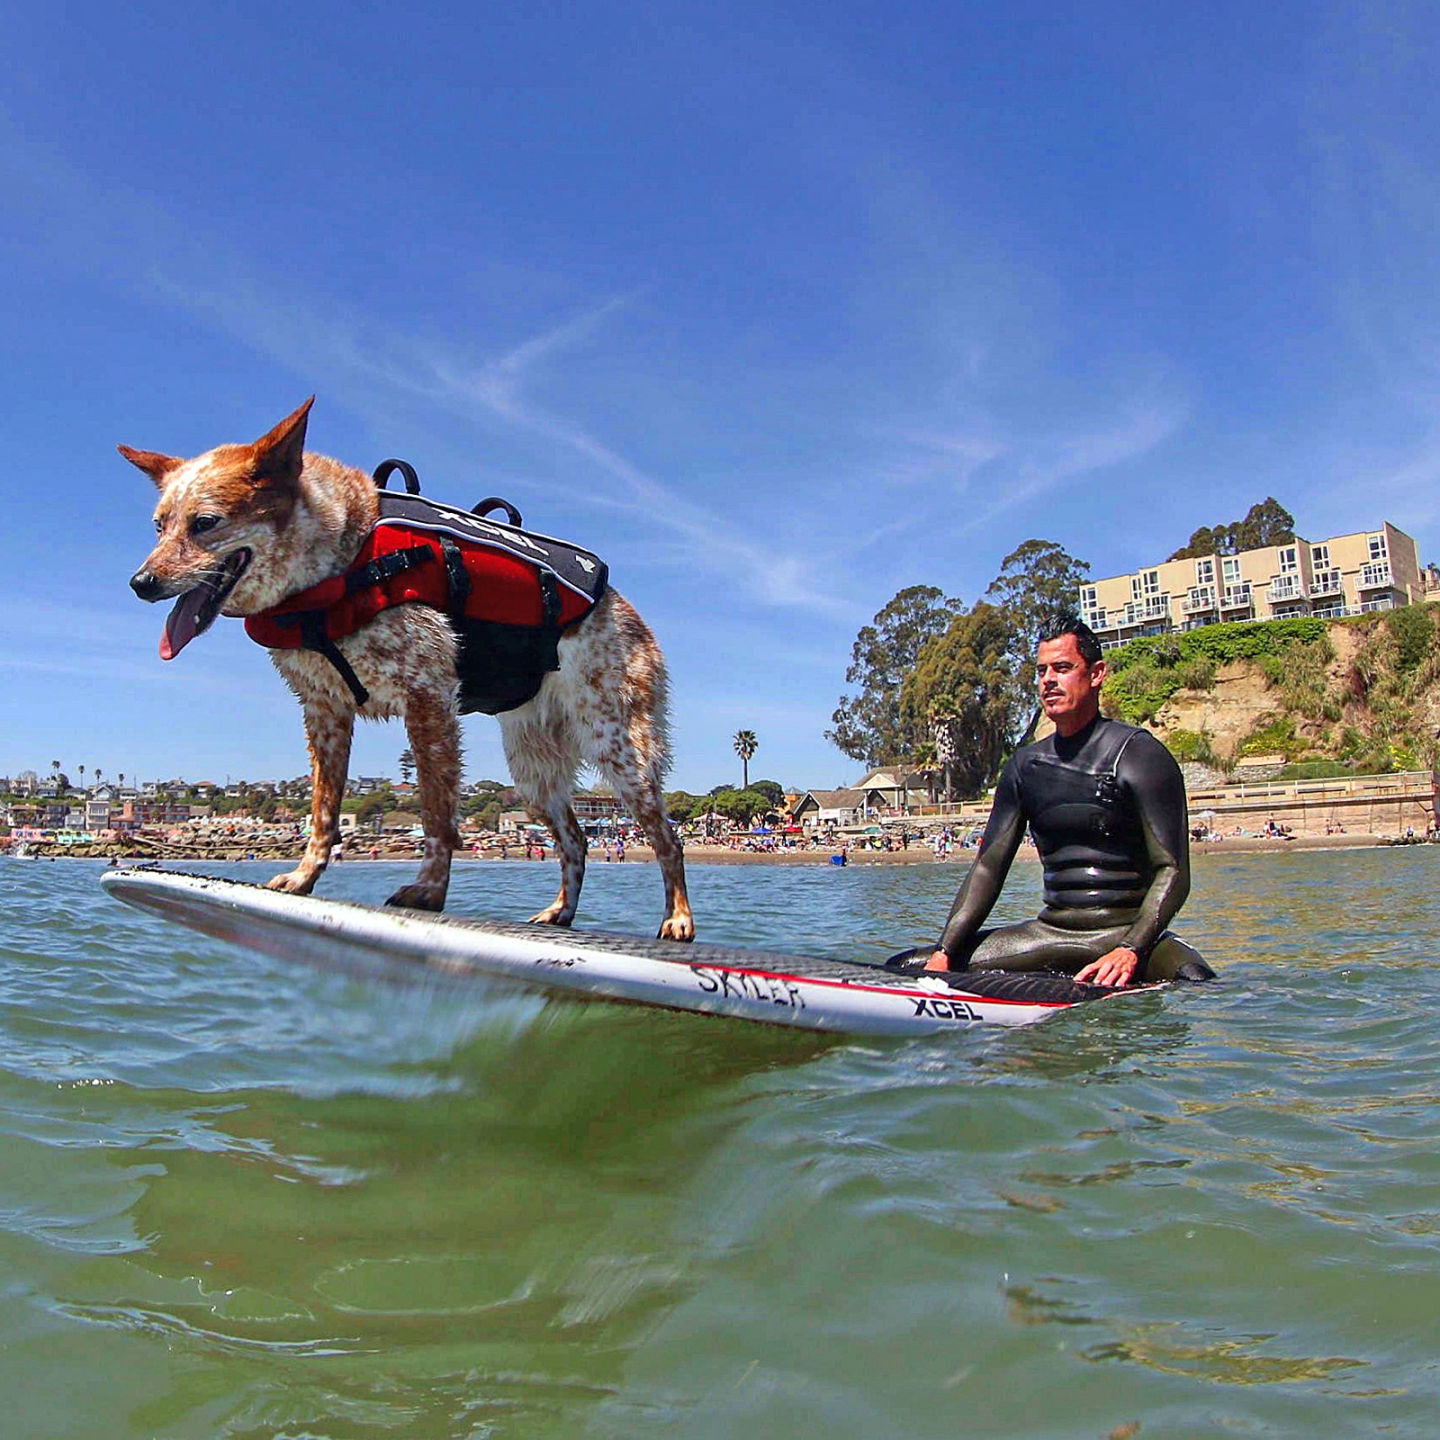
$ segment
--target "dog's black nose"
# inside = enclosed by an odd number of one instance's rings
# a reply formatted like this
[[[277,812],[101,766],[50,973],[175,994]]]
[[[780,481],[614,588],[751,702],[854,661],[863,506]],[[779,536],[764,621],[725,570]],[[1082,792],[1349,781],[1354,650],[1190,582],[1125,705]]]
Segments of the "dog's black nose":
[[[154,602],[161,597],[162,587],[161,582],[148,570],[142,569],[132,576],[129,583],[135,594],[143,600]]]

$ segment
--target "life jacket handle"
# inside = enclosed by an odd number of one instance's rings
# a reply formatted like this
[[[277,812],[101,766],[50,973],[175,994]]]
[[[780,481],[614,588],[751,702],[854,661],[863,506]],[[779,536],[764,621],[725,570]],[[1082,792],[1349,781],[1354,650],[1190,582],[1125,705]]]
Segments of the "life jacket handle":
[[[472,510],[473,514],[483,517],[493,510],[499,509],[505,512],[509,524],[514,528],[519,529],[523,528],[523,520],[520,512],[512,503],[499,497],[487,497],[476,504]]]
[[[387,488],[389,478],[397,469],[402,475],[406,490],[410,495],[420,495],[421,488],[417,473],[407,461],[391,458],[382,462],[373,472],[373,478],[379,490]]]

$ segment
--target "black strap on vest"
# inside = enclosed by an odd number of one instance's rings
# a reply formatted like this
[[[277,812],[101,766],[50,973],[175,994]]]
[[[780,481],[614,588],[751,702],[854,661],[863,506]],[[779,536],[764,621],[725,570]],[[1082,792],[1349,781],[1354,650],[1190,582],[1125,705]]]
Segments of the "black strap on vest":
[[[437,537],[443,553],[449,588],[449,615],[457,622],[463,618],[471,590],[471,578],[465,566],[463,555],[457,542],[448,535],[441,533]]]
[[[325,611],[318,609],[277,617],[280,623],[300,628],[302,648],[321,654],[333,666],[350,691],[358,707],[366,705],[371,696],[335,642],[328,636]],[[430,546],[421,544],[380,555],[346,575],[346,590],[349,595],[385,583],[388,579],[435,558]],[[442,552],[448,581],[448,614],[461,634],[473,583],[457,541],[442,532],[436,536]],[[556,573],[542,565],[535,567],[543,608],[543,629],[558,637],[563,610]],[[382,488],[394,468],[406,473],[407,485],[414,472],[401,461],[387,461],[375,474]]]
[[[545,626],[550,629],[558,629],[562,608],[561,599],[555,574],[549,568],[542,567],[538,568],[538,579],[541,591]]]
[[[370,696],[343,653],[327,634],[325,612],[320,610],[305,611],[295,617],[299,624],[304,648],[319,653],[332,664],[350,690],[358,707],[364,707]]]
[[[389,579],[433,558],[433,551],[427,546],[422,544],[387,553],[348,573],[346,577],[346,590],[348,595],[381,584]]]

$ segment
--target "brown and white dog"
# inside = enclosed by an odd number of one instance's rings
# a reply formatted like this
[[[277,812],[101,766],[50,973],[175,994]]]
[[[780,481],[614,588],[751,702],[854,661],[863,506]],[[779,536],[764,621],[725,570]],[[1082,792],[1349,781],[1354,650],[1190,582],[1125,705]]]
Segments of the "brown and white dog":
[[[150,476],[160,491],[154,517],[158,543],[129,583],[147,601],[178,597],[161,642],[161,657],[169,659],[220,615],[251,616],[345,569],[358,554],[379,515],[375,483],[361,471],[303,449],[312,398],[255,443],[223,445],[190,460],[119,446],[122,455]],[[612,590],[559,640],[560,669],[547,675],[533,700],[498,716],[512,777],[530,811],[552,831],[562,871],[558,897],[532,920],[564,927],[575,915],[585,868],[587,842],[570,802],[579,768],[589,764],[608,779],[653,846],[664,877],[666,912],[659,935],[689,941],[695,930],[686,891],[682,849],[665,816],[661,783],[669,761],[667,679],[664,660],[652,633],[632,606]],[[442,910],[458,836],[456,818],[461,769],[455,633],[444,613],[421,604],[388,608],[338,647],[370,695],[361,707],[331,662],[308,650],[270,650],[271,659],[302,704],[313,769],[312,834],[298,867],[272,880],[269,887],[301,894],[310,892],[336,844],[355,719],[403,718],[416,762],[424,835],[424,860],[416,880],[390,897],[388,904]]]

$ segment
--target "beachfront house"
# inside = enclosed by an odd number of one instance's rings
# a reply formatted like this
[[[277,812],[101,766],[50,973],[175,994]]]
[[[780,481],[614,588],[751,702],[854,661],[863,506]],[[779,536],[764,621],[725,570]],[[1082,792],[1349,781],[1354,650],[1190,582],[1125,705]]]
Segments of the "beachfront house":
[[[613,829],[623,817],[623,808],[618,798],[612,794],[581,791],[572,796],[572,804],[577,818],[587,833],[597,830]]]
[[[867,792],[858,788],[848,787],[834,790],[807,790],[796,803],[792,813],[794,823],[807,830],[822,830],[834,827],[845,828],[864,823],[866,816]]]
[[[899,765],[872,770],[853,787],[865,791],[871,798],[872,808],[881,808],[901,813],[907,810],[911,804],[924,799],[927,793],[927,775],[923,772],[915,772]]]

